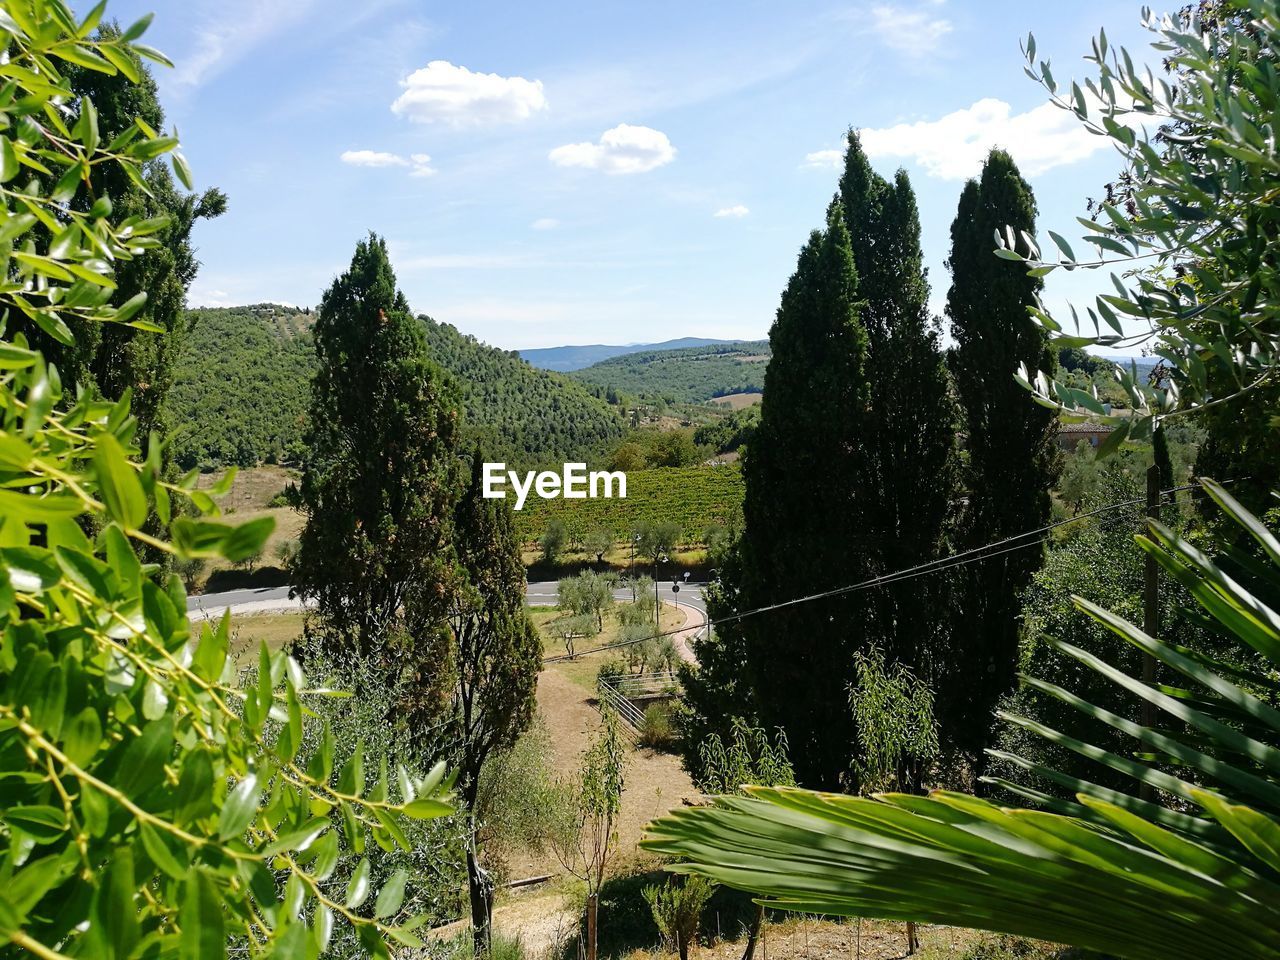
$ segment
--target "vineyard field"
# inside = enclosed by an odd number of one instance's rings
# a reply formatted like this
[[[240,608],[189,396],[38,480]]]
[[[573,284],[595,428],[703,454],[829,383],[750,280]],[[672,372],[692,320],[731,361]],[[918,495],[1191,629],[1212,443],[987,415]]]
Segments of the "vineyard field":
[[[517,529],[523,542],[530,543],[539,540],[553,517],[563,523],[571,539],[578,540],[593,530],[602,529],[611,533],[617,541],[625,540],[636,525],[642,522],[673,522],[681,527],[681,543],[699,543],[710,525],[735,523],[740,519],[743,494],[742,475],[736,466],[665,468],[627,472],[627,499],[543,499],[532,496],[515,515]]]

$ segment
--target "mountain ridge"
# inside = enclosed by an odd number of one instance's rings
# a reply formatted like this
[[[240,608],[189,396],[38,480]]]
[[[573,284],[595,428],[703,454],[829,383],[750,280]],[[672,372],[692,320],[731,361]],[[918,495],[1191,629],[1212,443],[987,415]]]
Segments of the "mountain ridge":
[[[654,343],[637,343],[622,345],[592,344],[570,345],[542,348],[533,348],[515,351],[523,359],[536,368],[558,372],[569,372],[585,368],[606,360],[634,353],[670,350],[719,345],[740,342],[736,340],[693,337],[685,337]]]

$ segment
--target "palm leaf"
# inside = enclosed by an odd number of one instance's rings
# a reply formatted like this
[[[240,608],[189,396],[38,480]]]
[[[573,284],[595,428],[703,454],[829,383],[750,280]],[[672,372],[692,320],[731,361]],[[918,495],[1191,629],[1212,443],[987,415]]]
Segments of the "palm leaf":
[[[1217,669],[1215,661],[1161,641],[1079,597],[1076,606],[1130,644],[1158,659],[1181,678],[1179,686],[1146,684],[1091,653],[1061,642],[1055,646],[1105,679],[1157,708],[1164,718],[1159,729],[1135,723],[1058,686],[1029,678],[1035,688],[1134,739],[1136,750],[1128,757],[1100,748],[1026,718],[1005,717],[1037,735],[1182,801],[1174,810],[1005,753],[997,755],[1075,793],[1076,803],[997,780],[1042,809],[1012,809],[965,795],[938,791],[926,797],[893,794],[858,798],[786,788],[750,788],[746,797],[721,798],[712,806],[678,811],[651,824],[643,846],[684,860],[674,868],[755,893],[772,907],[807,912],[955,924],[1076,945],[1135,960],[1280,957],[1280,712],[1256,694],[1271,689],[1280,660],[1280,615],[1176,533],[1154,522],[1140,543],[1194,596],[1217,629],[1264,669]],[[1205,483],[1211,497],[1260,544],[1264,559],[1252,565],[1251,577],[1264,572],[1267,592],[1280,583],[1280,542],[1218,486]]]

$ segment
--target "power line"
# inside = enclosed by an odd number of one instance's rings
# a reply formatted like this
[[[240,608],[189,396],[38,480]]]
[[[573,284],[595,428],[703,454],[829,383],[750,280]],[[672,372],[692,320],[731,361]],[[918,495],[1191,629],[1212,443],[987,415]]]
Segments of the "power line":
[[[1043,543],[1047,539],[1044,535],[1056,528],[1088,519],[1121,508],[1146,503],[1146,496],[1110,504],[998,541],[854,584],[743,611],[713,620],[704,617],[701,623],[659,632],[649,636],[605,645],[572,657],[568,654],[545,658],[543,664],[558,662],[629,646],[686,632],[691,629],[707,628],[743,620],[749,617],[810,602],[888,585],[999,556]],[[1160,491],[1163,506],[1165,496],[1174,495],[1170,503],[1176,503],[1176,493],[1200,488],[1198,484],[1188,484]]]

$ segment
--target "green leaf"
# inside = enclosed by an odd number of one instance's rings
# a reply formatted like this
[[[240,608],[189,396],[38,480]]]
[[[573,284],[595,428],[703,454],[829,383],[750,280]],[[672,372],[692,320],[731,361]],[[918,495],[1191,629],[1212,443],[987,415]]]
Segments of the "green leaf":
[[[364,904],[368,897],[370,890],[370,862],[366,856],[360,860],[347,885],[345,906],[349,909],[356,910]]]
[[[375,902],[375,916],[379,919],[385,919],[397,913],[403,903],[408,875],[406,870],[402,868],[396,871],[380,890]]]
[[[0,818],[11,827],[19,829],[42,842],[48,842],[59,838],[67,829],[65,814],[61,808],[45,805],[33,805],[31,806],[13,806],[0,813]]]
[[[102,726],[97,712],[92,706],[87,706],[63,726],[63,751],[72,762],[83,767],[96,755],[102,744]]]
[[[109,515],[128,530],[137,530],[144,524],[147,514],[147,501],[137,472],[129,462],[123,449],[111,434],[102,434],[96,442],[93,460],[101,493]]]
[[[127,797],[136,800],[164,781],[165,767],[173,750],[173,716],[167,716],[147,724],[141,734],[130,741],[124,752],[117,775],[115,786]]]
[[[257,811],[259,792],[256,776],[251,774],[239,783],[229,795],[222,809],[219,821],[219,838],[225,841],[243,836]]]
[[[178,953],[180,960],[206,960],[210,958],[224,958],[226,954],[227,935],[222,898],[211,876],[203,869],[195,869],[184,883],[179,916],[181,931]]]
[[[171,878],[180,880],[185,877],[189,869],[189,864],[186,860],[186,845],[161,831],[156,827],[144,821],[138,824],[139,835],[147,854],[159,869]]]
[[[18,493],[8,490],[0,490],[0,514],[33,523],[43,523],[54,520],[77,516],[84,511],[84,504],[76,497],[58,494],[39,496]]]
[[[130,957],[140,937],[140,927],[134,897],[137,890],[132,853],[128,847],[116,849],[109,861],[96,898],[96,924],[101,931],[99,935],[110,951],[109,956]]]
[[[453,807],[449,804],[439,800],[428,798],[418,798],[403,807],[401,812],[410,817],[416,819],[430,819],[447,816],[455,812]]]

